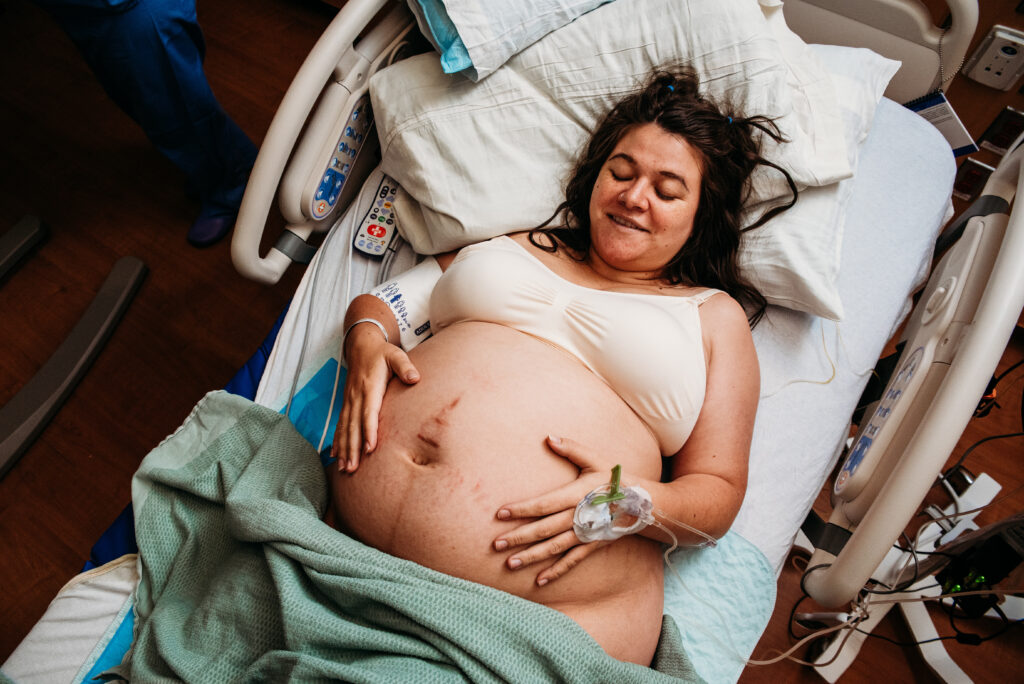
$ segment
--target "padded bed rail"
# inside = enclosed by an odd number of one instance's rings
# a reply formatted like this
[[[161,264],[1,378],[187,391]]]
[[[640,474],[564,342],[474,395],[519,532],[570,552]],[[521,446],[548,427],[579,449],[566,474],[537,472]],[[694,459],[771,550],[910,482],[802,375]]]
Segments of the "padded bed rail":
[[[906,103],[943,87],[958,71],[977,27],[978,17],[978,4],[976,0],[945,0],[950,14],[949,28],[935,27],[932,17],[925,6],[917,0],[880,0],[853,2],[846,0],[785,0],[784,11],[787,24],[807,41],[855,47],[866,47],[902,63],[884,94],[899,103]]]
[[[359,187],[374,165],[367,163],[368,150],[363,150],[352,164],[356,167],[341,180],[340,197],[332,199],[328,206],[305,196],[327,175],[335,177],[330,155],[338,144],[337,130],[344,130],[347,120],[364,104],[370,76],[394,59],[405,35],[416,25],[407,7],[394,0],[348,0],[311,50],[285,94],[262,143],[236,219],[231,248],[232,261],[241,276],[274,285],[293,261],[308,262],[314,249],[306,241],[315,230],[329,230],[333,215]],[[276,193],[288,225],[283,237],[264,256],[260,254],[263,232]]]
[[[915,514],[969,422],[1008,343],[1024,305],[1024,149],[1024,136],[1020,137],[992,175],[975,206],[988,208],[971,212],[960,239],[942,256],[907,326],[905,347],[894,375],[870,419],[863,422],[833,488],[834,509],[828,522],[838,543],[815,549],[804,575],[803,586],[815,601],[830,608],[851,602],[880,565],[891,546]],[[1010,211],[1015,196],[1018,204]]]

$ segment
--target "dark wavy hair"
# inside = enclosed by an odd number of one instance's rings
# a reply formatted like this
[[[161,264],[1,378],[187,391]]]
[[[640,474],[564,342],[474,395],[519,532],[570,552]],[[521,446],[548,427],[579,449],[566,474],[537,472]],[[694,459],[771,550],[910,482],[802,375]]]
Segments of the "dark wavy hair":
[[[798,190],[788,171],[761,156],[760,139],[765,135],[780,143],[786,141],[773,120],[763,116],[746,117],[736,112],[726,112],[699,92],[699,78],[693,69],[684,65],[656,69],[643,87],[616,104],[599,124],[579,157],[566,187],[565,198],[548,221],[529,232],[532,244],[555,253],[562,244],[571,250],[573,259],[584,260],[590,249],[589,206],[592,192],[602,167],[621,139],[634,127],[652,122],[687,141],[700,157],[702,176],[698,207],[691,236],[664,269],[662,277],[676,285],[713,287],[725,291],[745,307],[752,328],[765,313],[766,299],[738,270],[737,255],[741,232],[758,227],[795,204]],[[751,174],[758,165],[770,166],[785,177],[793,196],[787,203],[769,210],[748,228],[741,227],[742,208],[751,191]],[[559,226],[547,227],[561,215]]]

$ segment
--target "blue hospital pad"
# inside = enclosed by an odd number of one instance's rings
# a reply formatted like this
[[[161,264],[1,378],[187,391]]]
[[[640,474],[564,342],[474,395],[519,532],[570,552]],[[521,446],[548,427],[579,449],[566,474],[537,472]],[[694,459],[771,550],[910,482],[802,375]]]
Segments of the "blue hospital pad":
[[[79,673],[88,668],[87,673],[82,677],[75,676],[74,682],[88,683],[93,681],[96,676],[120,664],[132,643],[135,618],[133,600],[129,598],[92,654],[83,666]]]
[[[675,550],[670,557],[675,568],[686,579],[684,584],[668,566],[665,571],[665,612],[673,617],[680,630],[684,649],[698,674],[708,683],[737,681],[773,612],[776,595],[776,575],[764,554],[741,535],[730,531],[713,547],[704,549],[688,548]]]
[[[247,361],[235,374],[224,389],[229,392],[250,399],[254,399],[261,379],[276,341],[285,317],[290,307],[290,302],[279,315],[266,337],[257,349]]]
[[[330,457],[330,448],[343,402],[343,390],[346,374],[346,368],[339,368],[338,360],[330,358],[292,398],[290,406],[281,407],[280,413],[288,412],[288,417],[301,435],[315,447],[318,447],[325,432],[327,436],[320,454],[321,461],[325,467],[336,460]],[[337,375],[337,390],[332,404],[331,399],[335,389]]]

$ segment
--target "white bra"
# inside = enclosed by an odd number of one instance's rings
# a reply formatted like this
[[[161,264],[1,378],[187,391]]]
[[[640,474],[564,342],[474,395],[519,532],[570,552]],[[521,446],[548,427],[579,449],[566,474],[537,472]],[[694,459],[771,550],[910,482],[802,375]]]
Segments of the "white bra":
[[[463,248],[434,287],[430,302],[430,324],[435,331],[457,322],[479,321],[503,324],[546,341],[568,351],[605,382],[630,406],[655,434],[663,455],[675,455],[690,435],[705,397],[706,369],[698,306],[719,290],[708,289],[692,296],[670,296],[598,290],[578,285],[562,278],[511,238],[502,236]]]

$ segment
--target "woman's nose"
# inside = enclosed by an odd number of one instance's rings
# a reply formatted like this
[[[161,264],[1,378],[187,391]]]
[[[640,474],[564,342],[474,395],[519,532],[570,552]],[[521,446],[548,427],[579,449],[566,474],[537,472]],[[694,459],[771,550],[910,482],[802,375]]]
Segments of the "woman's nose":
[[[647,205],[646,191],[642,181],[637,180],[629,184],[619,195],[619,201],[626,207],[632,209],[645,209]]]

